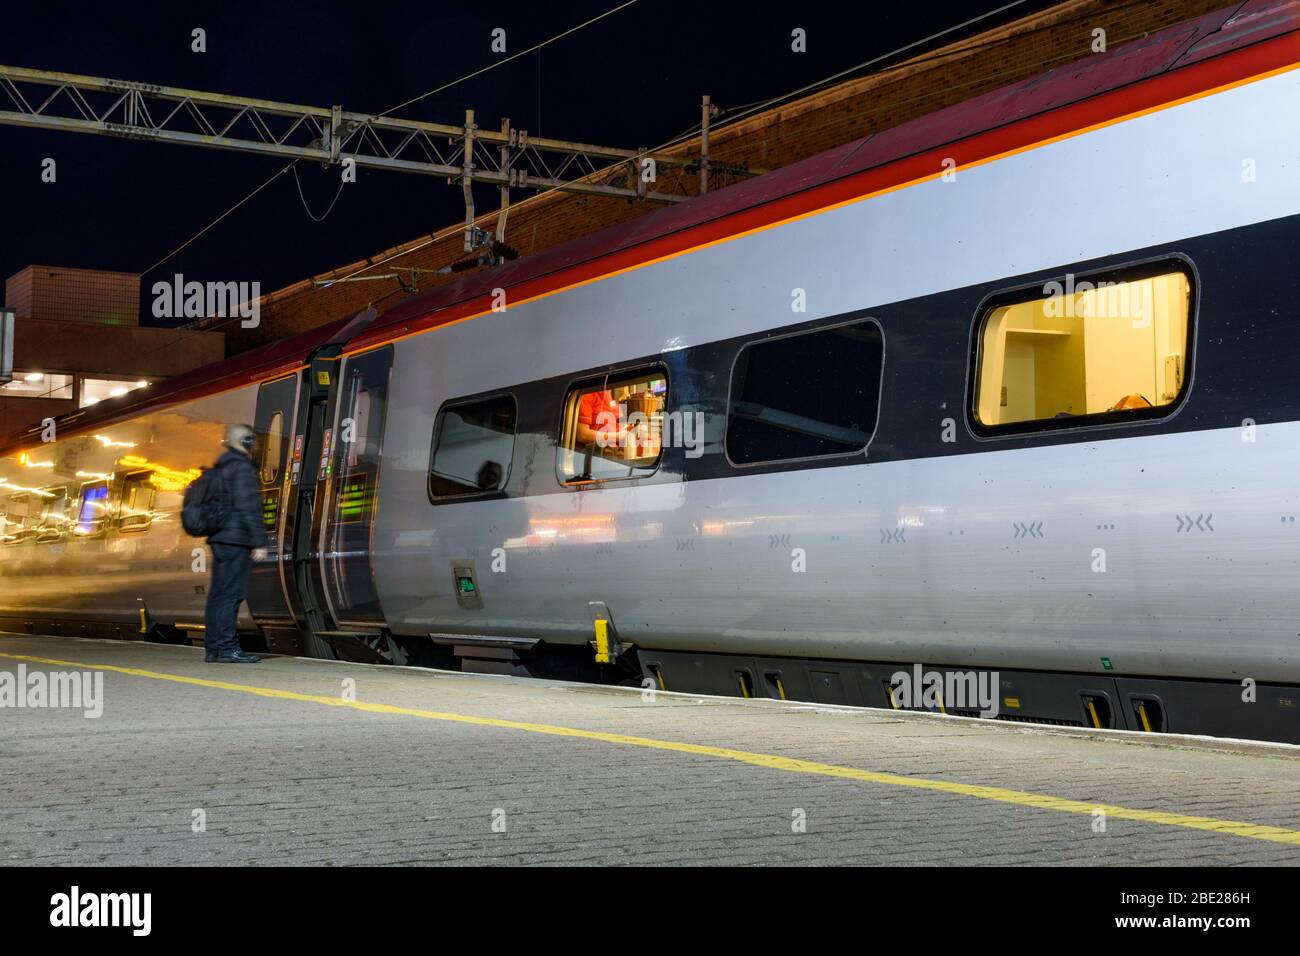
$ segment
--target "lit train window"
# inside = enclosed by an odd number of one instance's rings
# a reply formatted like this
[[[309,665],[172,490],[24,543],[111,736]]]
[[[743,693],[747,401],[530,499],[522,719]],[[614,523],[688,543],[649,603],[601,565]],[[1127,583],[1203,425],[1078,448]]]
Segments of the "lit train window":
[[[1031,297],[997,303],[985,312],[977,335],[977,386],[972,404],[975,427],[989,434],[1023,430],[1032,423],[1033,430],[1160,417],[1172,409],[1186,388],[1192,288],[1188,272],[1163,263],[1160,268],[1108,279],[1050,282]]]
[[[557,465],[563,482],[594,481],[647,476],[657,469],[663,445],[668,383],[665,370],[656,369],[632,374],[622,373],[587,382],[571,389],[566,397]]]
[[[282,411],[276,411],[272,417],[263,440],[263,447],[261,471],[261,480],[263,485],[276,484],[279,472],[283,440],[283,429],[284,417]]]
[[[140,472],[125,476],[123,482],[118,527],[120,533],[134,533],[147,531],[151,526],[155,501],[155,490],[149,480],[152,476],[152,472]]]
[[[430,498],[439,499],[497,492],[504,488],[508,480],[515,441],[517,411],[514,396],[502,395],[482,400],[443,407],[436,419],[429,482]]]
[[[732,373],[726,440],[726,456],[734,465],[749,465],[781,461],[862,454],[875,431],[878,416],[884,349],[881,329],[873,319],[748,343],[738,354]]]
[[[81,486],[80,507],[75,528],[76,535],[83,537],[91,537],[104,532],[108,506],[108,485],[106,481],[101,480]]]

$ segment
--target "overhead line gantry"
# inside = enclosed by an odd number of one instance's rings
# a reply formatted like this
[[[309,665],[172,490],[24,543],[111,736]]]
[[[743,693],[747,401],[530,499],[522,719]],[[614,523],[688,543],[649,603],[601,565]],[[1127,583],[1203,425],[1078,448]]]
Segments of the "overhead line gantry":
[[[1,124],[166,142],[339,165],[350,159],[361,167],[434,176],[462,185],[466,204],[465,248],[470,252],[483,241],[474,224],[473,182],[495,185],[502,191],[497,240],[502,242],[511,189],[552,190],[666,203],[687,199],[685,175],[670,177],[684,192],[665,192],[641,173],[647,159],[663,170],[699,171],[701,192],[713,187],[758,171],[709,160],[707,152],[696,158],[531,136],[503,119],[500,130],[479,128],[470,109],[463,124],[453,125],[343,110],[341,106],[319,107],[129,81],[0,65],[0,87],[14,108],[0,111]]]

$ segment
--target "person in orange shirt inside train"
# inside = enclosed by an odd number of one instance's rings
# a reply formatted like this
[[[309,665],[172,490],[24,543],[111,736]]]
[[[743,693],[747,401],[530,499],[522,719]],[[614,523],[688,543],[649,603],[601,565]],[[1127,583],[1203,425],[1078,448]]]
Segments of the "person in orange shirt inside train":
[[[625,423],[621,419],[619,403],[614,398],[610,390],[596,390],[583,395],[579,400],[577,428],[575,439],[575,450],[580,454],[585,454],[589,445],[596,443],[593,456],[603,449],[618,448],[626,443],[628,436]]]

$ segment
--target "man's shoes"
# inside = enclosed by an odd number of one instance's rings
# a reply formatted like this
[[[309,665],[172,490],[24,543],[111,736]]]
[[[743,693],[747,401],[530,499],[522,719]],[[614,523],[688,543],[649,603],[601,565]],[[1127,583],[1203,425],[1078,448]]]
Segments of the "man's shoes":
[[[213,663],[218,661],[218,653],[211,651],[205,651],[205,663]]]
[[[245,664],[256,663],[260,662],[261,657],[239,650],[226,654],[222,654],[209,659],[212,662]]]

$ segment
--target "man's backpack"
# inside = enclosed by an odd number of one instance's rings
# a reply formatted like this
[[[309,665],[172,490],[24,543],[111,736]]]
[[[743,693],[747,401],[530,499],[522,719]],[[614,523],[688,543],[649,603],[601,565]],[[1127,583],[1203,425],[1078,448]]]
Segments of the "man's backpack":
[[[217,533],[225,525],[228,514],[220,468],[204,469],[200,476],[185,489],[181,514],[182,525],[186,533],[195,537],[207,537]]]

